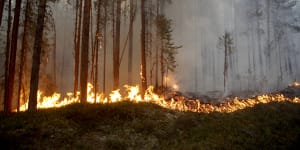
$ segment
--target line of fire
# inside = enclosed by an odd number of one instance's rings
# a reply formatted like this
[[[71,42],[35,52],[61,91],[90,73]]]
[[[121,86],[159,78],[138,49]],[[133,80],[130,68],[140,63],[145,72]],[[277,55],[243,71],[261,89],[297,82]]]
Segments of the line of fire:
[[[69,2],[52,2],[45,0],[41,1],[37,4],[27,0],[3,0],[1,4],[1,45],[2,49],[1,90],[2,110],[7,112],[33,110],[45,108],[60,107],[75,103],[113,103],[122,101],[141,102],[150,102],[166,108],[182,111],[205,112],[231,112],[241,109],[254,106],[254,104],[284,101],[299,103],[298,95],[286,96],[283,91],[286,87],[298,89],[299,64],[297,38],[291,39],[300,32],[295,9],[298,7],[296,1],[232,2],[218,4],[219,9],[215,11],[215,16],[211,16],[203,7],[212,5],[213,3],[193,1],[188,4],[177,1],[150,0],[146,1],[124,0],[108,1],[104,0],[94,1],[89,0]],[[287,14],[289,18],[283,20],[282,16]],[[244,5],[248,5],[247,9],[240,10]]]

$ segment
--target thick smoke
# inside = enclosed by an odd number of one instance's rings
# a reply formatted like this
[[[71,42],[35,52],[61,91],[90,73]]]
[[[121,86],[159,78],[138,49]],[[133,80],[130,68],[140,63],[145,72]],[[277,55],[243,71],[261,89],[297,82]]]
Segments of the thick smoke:
[[[278,90],[285,87],[290,83],[299,79],[299,47],[299,38],[300,32],[294,29],[299,27],[299,10],[296,9],[300,4],[293,6],[294,1],[283,0],[279,5],[276,1],[270,0],[270,8],[268,8],[268,0],[190,0],[186,1],[178,0],[174,0],[172,5],[169,6],[166,12],[174,20],[175,26],[175,38],[177,42],[183,45],[178,56],[179,68],[175,75],[182,90],[200,93],[218,93],[215,91],[223,92],[224,48],[218,46],[219,38],[223,36],[228,31],[233,39],[233,50],[229,57],[228,75],[225,95],[249,92],[268,92]],[[267,21],[269,17],[269,24]]]

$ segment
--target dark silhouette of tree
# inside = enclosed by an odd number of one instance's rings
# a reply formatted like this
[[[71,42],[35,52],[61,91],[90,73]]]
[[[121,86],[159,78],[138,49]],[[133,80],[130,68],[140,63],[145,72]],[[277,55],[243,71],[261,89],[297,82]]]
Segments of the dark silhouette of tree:
[[[133,56],[133,26],[134,28],[133,24],[135,19],[136,7],[136,2],[135,4],[133,0],[130,0],[130,16],[129,33],[129,43],[128,60],[128,84],[131,85],[132,83],[132,72]]]
[[[119,79],[120,61],[120,35],[121,13],[121,0],[116,0],[116,11],[115,28],[114,40],[113,57],[113,75],[114,79],[113,88],[115,90],[119,88]]]
[[[46,21],[44,21],[46,13],[46,6],[47,0],[40,0],[39,3],[38,9],[37,24],[35,38],[34,44],[34,48],[32,60],[32,67],[30,85],[30,89],[29,100],[28,111],[33,112],[37,110],[37,95],[39,80],[39,74],[41,58],[41,53],[43,37],[44,23]]]
[[[81,63],[80,84],[81,88],[80,89],[80,94],[81,92],[80,99],[81,103],[86,103],[87,101],[87,91],[88,73],[88,69],[89,45],[89,36],[90,16],[91,4],[91,0],[84,0],[84,8],[83,25],[82,36],[81,55]]]
[[[13,111],[12,102],[13,104],[13,97],[15,78],[15,72],[16,62],[17,48],[18,38],[19,24],[21,8],[21,0],[16,0],[15,8],[13,25],[12,34],[10,53],[9,62],[9,66],[8,70],[9,70],[8,74],[8,78],[9,86],[6,87],[9,88],[4,91],[6,91],[8,96],[6,100],[5,101],[5,110],[6,112],[10,112]]]
[[[5,1],[6,0],[2,0],[0,3],[0,25],[1,27],[3,14]]]
[[[226,91],[227,80],[228,74],[228,69],[229,63],[228,65],[229,59],[229,54],[230,56],[233,52],[233,38],[232,38],[230,33],[229,32],[225,32],[224,36],[220,37],[219,40],[219,48],[224,48],[224,72],[223,72],[224,94]]]
[[[8,16],[7,29],[6,46],[6,50],[5,57],[6,55],[5,62],[5,83],[4,100],[4,111],[10,111],[8,110],[10,106],[8,106],[10,102],[8,102],[9,88],[9,70],[10,52],[11,34],[11,22],[12,18],[11,13],[11,0],[9,0],[8,3]]]
[[[145,36],[146,24],[146,19],[145,4],[145,0],[142,0],[141,3],[141,22],[142,26],[141,33],[141,94],[143,98],[145,93],[145,92],[147,88],[147,83],[146,64],[146,41]]]
[[[172,25],[172,21],[171,19],[167,19],[164,15],[160,15],[157,19],[158,23],[158,28],[160,41],[161,45],[160,51],[161,79],[161,86],[165,86],[164,82],[164,78],[167,77],[169,72],[174,72],[177,66],[175,58],[176,53],[177,55],[177,50],[182,47],[180,46],[176,46],[174,42],[173,43],[172,32],[173,32]]]
[[[74,43],[75,47],[74,58],[75,58],[74,60],[75,64],[74,69],[74,88],[73,92],[76,93],[78,89],[79,70],[80,52],[81,35],[82,17],[82,0],[76,0],[76,11],[75,28],[75,32]]]
[[[104,0],[104,14],[103,35],[104,33],[103,38],[103,52],[104,50],[103,55],[103,84],[102,86],[104,95],[106,92],[106,60],[107,44],[107,30],[108,14],[108,9],[107,11],[108,4],[107,0]]]
[[[19,61],[21,62],[19,68],[19,73],[18,77],[19,79],[18,88],[18,92],[17,97],[18,95],[17,106],[17,111],[19,112],[20,103],[21,95],[22,84],[24,71],[24,68],[26,60],[26,54],[28,49],[27,45],[28,40],[27,38],[28,34],[29,18],[29,12],[31,8],[31,3],[27,0],[26,2],[25,15],[25,19],[23,25],[24,23],[24,28],[22,40],[22,45],[20,57],[21,60]]]

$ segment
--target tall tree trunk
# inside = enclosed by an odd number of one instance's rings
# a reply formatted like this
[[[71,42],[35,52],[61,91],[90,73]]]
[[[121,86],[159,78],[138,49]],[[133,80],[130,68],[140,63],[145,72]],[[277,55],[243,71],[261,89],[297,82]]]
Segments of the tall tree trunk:
[[[165,66],[164,61],[164,43],[165,45],[164,41],[161,41],[160,56],[160,69],[161,73],[160,71],[161,75],[161,85],[164,89],[164,70]]]
[[[88,71],[88,65],[89,47],[89,32],[90,14],[91,0],[85,0],[84,3],[84,10],[83,23],[82,38],[81,57],[81,65],[80,84],[81,88],[80,89],[80,94],[81,92],[80,99],[81,103],[86,103],[87,101],[87,89]]]
[[[90,31],[91,29],[90,34],[90,42],[91,46],[90,47],[92,56],[91,65],[90,80],[92,84],[94,80],[95,70],[95,48],[94,41],[95,43],[94,39],[93,24],[93,13],[92,4],[90,8],[91,9],[90,12]]]
[[[115,37],[115,45],[113,51],[113,70],[114,80],[113,89],[115,90],[119,88],[119,77],[120,61],[120,34],[121,12],[121,0],[117,0],[116,17],[116,25],[115,32],[116,30]]]
[[[159,0],[157,0],[156,3],[156,57],[155,62],[156,60],[155,67],[155,88],[158,88],[159,76],[159,41],[160,43],[159,36],[159,29],[158,20],[159,14],[160,16],[159,9],[160,5]]]
[[[82,0],[79,0],[79,7],[76,8],[78,12],[77,12],[78,14],[78,18],[76,26],[76,35],[75,52],[75,60],[74,77],[74,89],[73,91],[75,95],[78,90],[79,69],[80,55],[81,36],[81,26],[82,20],[81,22],[82,18]],[[77,17],[77,14],[76,15]]]
[[[96,54],[95,63],[95,69],[94,84],[94,88],[95,100],[94,98],[95,104],[97,99],[98,85],[98,67],[99,63],[98,61],[99,55],[98,57],[99,53],[99,49],[101,37],[102,37],[100,31],[100,24],[101,14],[100,16],[101,10],[101,2],[103,1],[98,1],[97,10],[97,23],[95,39],[95,56]]]
[[[54,40],[53,38],[54,42],[53,54],[52,58],[53,64],[53,73],[52,71],[53,75],[53,80],[55,88],[55,89],[57,88],[57,84],[56,79],[57,81],[56,72],[57,65],[56,63],[57,49],[57,45],[56,41],[57,39],[56,26],[54,22],[54,19],[53,22],[54,25],[53,26],[54,34],[54,38],[53,36]]]
[[[223,84],[224,88],[224,94],[226,91],[226,83],[228,71],[228,47],[229,49],[228,41],[230,37],[229,37],[228,33],[225,33],[224,40],[224,46],[225,50],[224,55],[224,80],[223,78],[224,82],[224,86]]]
[[[146,19],[145,4],[145,0],[141,0],[141,22],[142,26],[141,31],[141,81],[142,85],[141,92],[142,97],[144,98],[144,95],[147,88],[147,84],[146,63],[146,43],[145,39],[146,25]]]
[[[75,21],[74,36],[74,42],[73,40],[74,44],[74,78],[73,93],[76,94],[75,87],[76,78],[79,79],[76,76],[77,73],[78,75],[78,67],[75,66],[76,62],[76,57],[80,54],[76,51],[78,50],[77,45],[78,37],[77,33],[78,35],[78,26],[79,18],[78,20],[79,12],[79,0],[76,0],[75,11]],[[77,91],[77,86],[76,89]]]
[[[103,87],[102,91],[103,89],[103,94],[107,93],[106,92],[106,58],[107,42],[107,3],[108,5],[107,0],[105,0],[104,5],[104,12],[105,10],[104,14],[105,12],[104,17],[104,31],[103,35],[104,33],[103,45],[104,43],[103,48],[104,52],[103,57]]]
[[[264,69],[262,57],[263,52],[262,54],[261,39],[261,32],[260,34],[261,29],[259,28],[261,28],[260,19],[260,13],[259,15],[260,8],[259,1],[255,1],[256,5],[256,22],[257,42],[259,43],[257,43],[259,55],[259,59],[260,73],[261,77],[265,76],[264,75],[264,72],[263,69],[264,71],[263,67]]]
[[[10,53],[9,70],[8,83],[9,81],[8,92],[8,96],[5,104],[5,109],[8,113],[9,112],[13,111],[12,104],[13,100],[13,96],[15,79],[15,73],[17,48],[18,38],[19,22],[21,6],[21,0],[16,0],[14,16],[13,26],[12,33],[11,46]]]
[[[34,50],[32,60],[33,60],[32,64],[31,79],[30,83],[30,87],[29,104],[28,111],[33,112],[37,110],[37,95],[39,80],[39,76],[41,53],[41,49],[43,36],[44,24],[44,20],[46,12],[46,6],[47,0],[40,0],[39,3],[38,10],[37,25],[35,37],[34,46]]]
[[[21,93],[23,77],[24,67],[26,60],[27,46],[27,42],[28,28],[29,10],[31,8],[29,0],[27,0],[26,4],[25,13],[24,28],[22,40],[22,45],[20,58],[21,62],[19,68],[19,73],[18,77],[19,79],[18,88],[18,92],[17,97],[18,95],[17,106],[17,110],[19,113],[20,101],[21,97]],[[23,96],[25,96],[24,94]]]
[[[9,93],[9,79],[8,81],[9,75],[9,66],[10,54],[10,50],[11,34],[11,18],[12,20],[11,13],[11,0],[9,0],[8,3],[8,16],[7,31],[6,52],[5,56],[6,54],[5,65],[5,85],[4,102],[4,111],[8,112],[7,111],[8,107],[6,107]]]
[[[271,0],[267,0],[267,56],[266,54],[267,60],[266,58],[267,62],[267,67],[269,70],[267,71],[270,71],[271,65],[271,57],[270,59],[271,55],[271,32],[270,27],[271,11]]]
[[[2,0],[0,3],[0,27],[2,23],[2,19],[4,8],[5,0]]]
[[[128,84],[131,85],[132,85],[132,72],[133,56],[133,30],[134,14],[134,4],[133,0],[130,0],[130,17],[129,34],[129,43],[128,60]]]

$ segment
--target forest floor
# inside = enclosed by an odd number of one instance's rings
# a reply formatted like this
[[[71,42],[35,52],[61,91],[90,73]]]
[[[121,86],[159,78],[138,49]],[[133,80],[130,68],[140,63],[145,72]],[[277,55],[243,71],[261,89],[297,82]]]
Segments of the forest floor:
[[[40,110],[35,113],[28,113],[28,112],[8,114],[0,113],[0,145],[1,149],[114,149],[118,150],[129,149],[135,149],[139,150],[143,149],[178,149],[182,150],[197,149],[261,149],[298,149],[300,145],[300,104],[284,103],[278,103],[262,104],[232,113],[214,113],[208,114],[202,113],[180,112],[162,108],[153,104],[144,104],[146,103],[135,104],[128,102],[123,102],[109,105],[75,104],[57,109]]]

